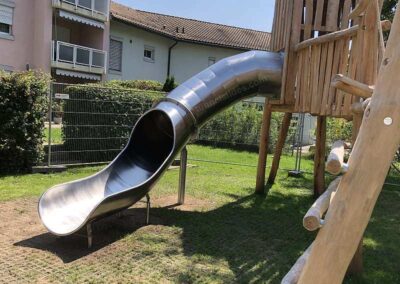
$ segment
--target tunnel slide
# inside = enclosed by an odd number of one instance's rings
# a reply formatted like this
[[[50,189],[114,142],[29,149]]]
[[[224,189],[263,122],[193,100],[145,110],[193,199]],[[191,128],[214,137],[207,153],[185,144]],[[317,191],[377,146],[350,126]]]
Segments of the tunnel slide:
[[[90,222],[125,209],[131,206],[143,198],[151,189],[173,161],[175,157],[186,144],[192,135],[214,115],[238,101],[256,94],[276,99],[280,94],[283,59],[282,54],[260,51],[251,51],[221,60],[185,82],[173,91],[140,118],[133,129],[130,139],[126,146],[114,160],[106,168],[94,175],[83,179],[55,186],[46,191],[40,198],[38,208],[39,215],[44,226],[52,233],[59,236],[65,236],[76,232]]]

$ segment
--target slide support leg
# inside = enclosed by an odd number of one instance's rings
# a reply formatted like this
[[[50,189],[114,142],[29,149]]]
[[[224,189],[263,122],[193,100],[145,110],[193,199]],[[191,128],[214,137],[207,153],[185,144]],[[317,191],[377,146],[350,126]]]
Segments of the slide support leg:
[[[185,201],[186,178],[187,166],[187,155],[188,157],[187,149],[188,148],[184,147],[181,152],[180,165],[179,183],[178,202],[179,205],[183,205]]]
[[[87,229],[87,234],[88,248],[90,249],[92,248],[93,240],[92,223],[89,222],[86,227]]]
[[[146,205],[147,203],[146,210],[146,225],[149,225],[150,221],[150,215],[151,201],[150,196],[148,193],[146,196]]]

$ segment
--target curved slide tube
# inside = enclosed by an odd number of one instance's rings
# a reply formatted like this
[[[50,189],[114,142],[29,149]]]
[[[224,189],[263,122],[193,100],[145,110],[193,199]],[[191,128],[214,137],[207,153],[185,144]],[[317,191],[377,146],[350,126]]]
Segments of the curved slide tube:
[[[105,169],[90,177],[52,187],[41,196],[38,207],[39,215],[44,225],[51,233],[61,236],[69,235],[79,230],[89,222],[130,207],[145,196],[149,192],[193,134],[213,116],[227,107],[240,100],[258,93],[276,99],[280,94],[283,59],[282,54],[259,51],[252,51],[224,59],[215,64],[188,80],[173,91],[139,119],[133,130],[128,144],[114,160]]]

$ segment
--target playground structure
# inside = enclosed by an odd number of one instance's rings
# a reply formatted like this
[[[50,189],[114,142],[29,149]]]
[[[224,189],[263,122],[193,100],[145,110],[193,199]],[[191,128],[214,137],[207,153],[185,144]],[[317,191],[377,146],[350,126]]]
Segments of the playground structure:
[[[144,197],[188,141],[192,134],[216,113],[235,102],[257,92],[265,93],[267,97],[264,109],[256,188],[257,193],[264,193],[265,187],[266,161],[271,113],[276,111],[285,113],[268,181],[273,184],[279,167],[279,161],[288,130],[292,113],[309,113],[318,116],[317,137],[314,173],[314,192],[316,197],[320,196],[304,218],[304,226],[309,230],[320,230],[316,239],[285,277],[282,283],[340,283],[353,258],[353,269],[360,271],[362,262],[360,243],[393,157],[400,142],[398,131],[400,115],[396,106],[398,84],[395,77],[400,69],[398,54],[399,47],[400,19],[397,12],[386,51],[383,39],[383,31],[391,28],[390,22],[380,22],[381,0],[320,0],[276,0],[271,48],[274,53],[262,52],[251,52],[223,60],[183,84],[141,118],[135,127],[128,145],[114,161],[104,170],[92,177],[52,188],[41,197],[39,205],[39,214],[46,227],[53,233],[59,235],[70,235],[86,225],[90,234],[90,223],[100,218],[127,208]],[[334,143],[326,165],[326,170],[335,175],[344,174],[334,181],[325,192],[325,141],[327,116],[353,120],[353,142],[350,146],[341,141]],[[344,150],[347,146],[353,150],[348,163],[344,164]],[[179,200],[183,203],[184,193],[180,192]]]

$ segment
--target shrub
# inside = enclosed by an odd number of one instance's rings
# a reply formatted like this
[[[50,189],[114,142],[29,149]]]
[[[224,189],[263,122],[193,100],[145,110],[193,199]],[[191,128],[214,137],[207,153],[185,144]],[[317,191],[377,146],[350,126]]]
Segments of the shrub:
[[[103,83],[104,88],[105,87],[112,88],[118,88],[133,89],[144,90],[161,92],[163,89],[163,84],[157,81],[147,80],[114,80]],[[98,86],[99,85],[94,84],[94,86]]]
[[[260,135],[260,131],[262,122],[262,111],[259,106],[252,104],[244,104],[240,103],[219,114],[204,126],[200,131],[197,143],[202,144],[243,150],[258,151]],[[278,133],[278,128],[282,119],[282,114],[277,113],[273,113],[271,121],[270,135],[269,152],[272,152],[276,144]]]
[[[65,92],[69,94],[69,99],[64,102],[63,136],[64,144],[64,151],[79,153],[77,156],[78,161],[68,161],[82,163],[110,161],[114,158],[127,142],[131,132],[132,128],[136,122],[153,104],[165,95],[159,92],[141,91],[131,89],[111,88],[105,88],[92,84],[90,85],[73,85],[66,88]]]
[[[111,89],[92,84],[90,85],[76,85],[67,87],[63,92],[69,94],[69,100],[64,100],[63,138],[64,144],[58,152],[53,153],[52,157],[65,163],[81,163],[104,162],[112,160],[126,144],[135,123],[155,102],[164,97],[164,93],[115,88]],[[240,103],[219,114],[213,119],[201,130],[198,143],[236,149],[257,150],[262,117],[262,110],[253,104],[247,105]],[[281,118],[281,114],[274,114],[271,127],[271,139],[270,150],[274,148],[278,131],[277,127]]]
[[[344,119],[332,118],[327,118],[327,139],[328,143],[332,143],[338,140],[343,140],[349,142],[351,141],[352,135],[352,122],[350,122]]]
[[[163,86],[162,90],[165,92],[170,92],[175,89],[178,85],[176,84],[174,76],[170,77],[167,77],[167,78]]]
[[[0,71],[0,173],[14,173],[30,171],[33,166],[40,162],[44,156],[43,145],[43,134],[44,124],[48,110],[48,94],[50,81],[50,77],[45,74],[31,71],[8,74]]]

